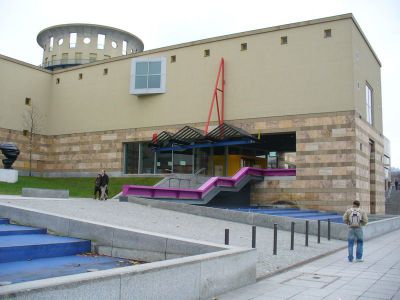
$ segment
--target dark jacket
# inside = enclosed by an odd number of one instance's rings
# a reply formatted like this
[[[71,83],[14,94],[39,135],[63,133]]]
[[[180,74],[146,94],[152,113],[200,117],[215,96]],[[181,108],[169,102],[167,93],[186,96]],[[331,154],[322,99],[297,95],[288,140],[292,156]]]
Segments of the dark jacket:
[[[101,175],[100,177],[99,175],[97,178],[96,176],[95,185],[96,187],[100,187],[102,179]]]
[[[101,178],[101,182],[100,186],[104,187],[104,186],[108,185],[109,181],[109,178],[107,174],[104,174]]]

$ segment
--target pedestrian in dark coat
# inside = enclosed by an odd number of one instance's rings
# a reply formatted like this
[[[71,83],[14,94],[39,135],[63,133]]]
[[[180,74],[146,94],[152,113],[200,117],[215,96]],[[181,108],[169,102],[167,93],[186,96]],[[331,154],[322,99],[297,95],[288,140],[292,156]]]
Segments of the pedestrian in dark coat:
[[[101,184],[101,180],[102,178],[100,172],[99,175],[98,173],[95,180],[94,193],[94,199],[99,199],[100,199],[101,195],[101,190],[100,186]],[[98,198],[97,197],[98,194]]]
[[[101,174],[101,181],[100,185],[101,191],[101,195],[100,200],[107,200],[108,198],[108,190],[109,178],[104,169],[103,171],[102,169]]]

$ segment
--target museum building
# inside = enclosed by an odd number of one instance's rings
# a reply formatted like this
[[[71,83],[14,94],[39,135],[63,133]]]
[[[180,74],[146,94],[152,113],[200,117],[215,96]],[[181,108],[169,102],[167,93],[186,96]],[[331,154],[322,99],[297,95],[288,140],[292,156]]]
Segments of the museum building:
[[[231,176],[244,166],[264,168],[296,168],[296,178],[266,179],[251,186],[251,205],[291,203],[300,207],[342,211],[356,198],[371,213],[384,213],[385,178],[388,171],[390,155],[383,133],[380,62],[353,15],[341,15],[211,38],[145,51],[143,42],[133,34],[115,28],[90,24],[68,24],[49,27],[39,33],[37,40],[43,51],[43,65],[35,66],[0,54],[0,142],[15,142],[22,152],[13,166],[25,175],[30,168],[36,176],[92,176],[104,167],[112,176],[154,176],[174,173],[195,174],[200,172],[209,176]]]

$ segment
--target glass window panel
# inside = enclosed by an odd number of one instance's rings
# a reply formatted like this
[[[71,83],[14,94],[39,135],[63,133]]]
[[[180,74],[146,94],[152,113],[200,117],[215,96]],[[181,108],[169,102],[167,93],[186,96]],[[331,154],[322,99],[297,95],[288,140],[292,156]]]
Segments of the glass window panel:
[[[160,61],[158,62],[150,62],[149,65],[149,74],[161,74],[161,63]]]
[[[147,88],[147,76],[136,76],[135,79],[135,88],[138,89],[142,89]]]
[[[161,82],[161,76],[159,75],[150,75],[152,76],[148,76],[148,88],[160,88]]]
[[[192,149],[187,149],[189,150],[181,151],[174,151],[174,160],[173,158],[174,164],[174,170],[173,168],[174,173],[187,174],[191,174],[192,172],[193,164]],[[182,181],[181,183],[181,187],[188,187],[189,183],[188,181]]]
[[[136,75],[147,75],[148,73],[148,62],[137,62],[136,65]]]
[[[139,151],[139,143],[127,143],[125,146],[125,173],[128,174],[137,174],[138,172]]]
[[[157,163],[156,170],[157,168],[157,173],[171,173],[172,171],[172,152],[170,151],[166,152],[158,152],[157,155]]]
[[[148,145],[148,143],[142,143],[142,148],[141,146],[142,152],[142,168],[141,173],[148,174],[154,173],[154,153]]]

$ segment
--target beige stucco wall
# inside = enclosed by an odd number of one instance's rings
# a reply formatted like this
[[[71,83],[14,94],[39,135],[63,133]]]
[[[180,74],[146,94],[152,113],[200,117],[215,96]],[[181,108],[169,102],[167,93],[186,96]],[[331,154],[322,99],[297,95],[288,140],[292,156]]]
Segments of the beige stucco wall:
[[[352,22],[350,18],[337,21],[237,37],[206,43],[196,43],[183,47],[177,47],[142,53],[146,56],[163,56],[167,58],[167,82],[165,94],[141,96],[129,95],[131,59],[124,59],[102,64],[98,64],[62,71],[55,72],[53,79],[60,78],[60,84],[53,83],[52,112],[49,126],[52,134],[61,134],[112,129],[132,128],[201,122],[206,120],[221,56],[225,58],[226,90],[225,120],[352,110],[355,106],[353,98],[352,49]],[[331,27],[333,34],[332,38],[323,38],[323,30]],[[288,45],[281,45],[280,36],[288,36]],[[211,50],[211,57],[204,57],[203,52],[206,48]],[[248,51],[241,51],[241,43],[247,43]],[[170,55],[176,55],[176,63],[170,63]],[[103,68],[108,68],[108,76],[103,75]],[[83,80],[78,80],[79,72],[83,74]]]
[[[0,55],[0,128],[19,130],[28,129],[26,125],[23,117],[31,107],[25,105],[25,98],[30,98],[39,117],[35,119],[40,122],[37,133],[44,133],[48,132],[48,128],[47,119],[49,115],[52,77],[51,72],[46,71],[4,56]]]
[[[382,108],[381,78],[380,67],[380,63],[374,55],[364,38],[353,22],[352,31],[353,63],[354,85],[354,95],[356,110],[361,116],[363,120],[366,120],[366,82],[372,87],[373,93],[373,127],[377,129],[379,133],[383,133]]]

